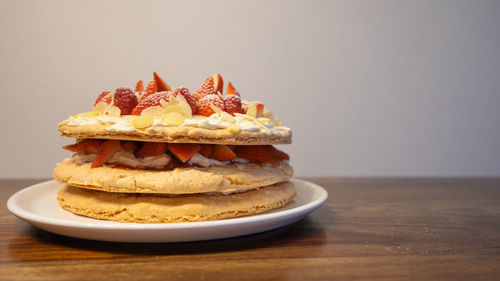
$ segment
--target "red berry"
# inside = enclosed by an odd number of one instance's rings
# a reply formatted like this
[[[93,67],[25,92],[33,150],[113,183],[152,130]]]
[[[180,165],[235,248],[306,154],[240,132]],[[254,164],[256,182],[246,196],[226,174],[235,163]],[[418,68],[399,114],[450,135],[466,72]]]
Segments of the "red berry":
[[[171,91],[170,92],[173,97],[177,96],[177,94],[181,94],[185,99],[190,106],[192,111],[192,114],[196,114],[198,111],[198,106],[195,99],[191,93],[187,88],[183,87],[179,87],[177,88],[176,88]]]
[[[290,160],[289,155],[286,153],[277,149],[273,146],[269,145],[270,146],[266,146],[273,159],[276,161],[286,160]]]
[[[229,113],[234,116],[234,113],[242,113],[242,104],[240,96],[234,94],[232,95],[226,95],[224,99],[224,101],[225,111]]]
[[[105,91],[101,93],[96,100],[94,106],[97,105],[98,102],[103,101],[108,104],[112,103],[111,102],[112,96],[111,92],[109,92]]]
[[[214,105],[214,106],[219,108],[224,111],[224,103],[220,97],[218,95],[214,94],[210,94],[203,97],[199,100],[198,101],[198,114],[206,116],[209,116],[215,113],[211,107],[210,108],[210,104]]]
[[[137,97],[133,91],[130,88],[126,87],[120,87],[115,90],[115,93],[113,97],[113,104],[118,107],[121,111],[121,115],[126,115],[130,114],[133,109],[137,104]]]
[[[200,87],[197,92],[200,97],[200,99],[206,95],[217,94],[216,90],[214,87],[214,81],[213,77],[208,77]]]
[[[135,154],[138,158],[142,158],[154,156],[159,156],[164,154],[167,148],[167,147],[166,143],[156,142],[146,142],[135,153]]]
[[[240,96],[239,92],[235,89],[231,82],[228,82],[227,90],[226,91],[226,95],[236,95]]]
[[[147,85],[142,96],[142,100],[144,100],[146,97],[151,95],[157,92],[157,88],[156,84],[154,80],[150,80]]]
[[[254,162],[265,164],[266,163],[272,163],[274,160],[270,151],[267,146],[263,145],[240,145],[235,147],[234,152],[238,157]]]
[[[131,115],[140,115],[142,111],[146,108],[160,105],[160,100],[164,100],[168,102],[170,96],[170,92],[165,91],[163,92],[159,92],[151,95],[142,100],[136,107],[132,109]]]
[[[120,141],[116,140],[108,140],[104,142],[103,142],[99,149],[98,153],[94,161],[91,166],[91,168],[94,168],[102,166],[102,165],[110,160],[114,155],[116,153],[121,150]]]

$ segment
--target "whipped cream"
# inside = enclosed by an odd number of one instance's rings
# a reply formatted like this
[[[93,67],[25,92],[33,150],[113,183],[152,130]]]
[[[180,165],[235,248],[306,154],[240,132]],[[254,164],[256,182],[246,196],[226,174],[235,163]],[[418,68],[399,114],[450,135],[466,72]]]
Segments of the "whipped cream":
[[[190,164],[195,164],[203,167],[218,166],[224,166],[229,164],[231,162],[229,161],[220,161],[213,159],[207,158],[202,155],[198,153],[197,153],[187,162]]]
[[[194,115],[190,118],[186,118],[180,126],[187,127],[194,127],[214,130],[219,129],[226,129],[232,125],[238,125],[242,131],[255,132],[259,132],[270,135],[278,131],[290,131],[290,128],[284,126],[278,125],[277,121],[262,117],[260,118],[252,118],[242,114],[238,114],[233,118],[229,119],[217,113],[215,113],[210,116]],[[102,124],[112,124],[107,129],[108,131],[115,132],[131,132],[137,130],[131,123],[134,117],[129,115],[118,117],[103,116],[91,117],[84,117],[80,116],[76,117],[71,117],[61,123],[70,126],[95,125]],[[153,121],[152,127],[167,126],[165,127],[172,126],[160,120],[162,118],[158,118]]]
[[[119,164],[128,166],[134,168],[160,169],[165,168],[171,160],[171,157],[166,154],[159,156],[154,156],[142,158],[138,158],[130,151],[123,150],[116,153],[107,163],[114,164]],[[72,160],[79,164],[83,164],[94,161],[96,157],[96,154],[75,154],[72,156]]]

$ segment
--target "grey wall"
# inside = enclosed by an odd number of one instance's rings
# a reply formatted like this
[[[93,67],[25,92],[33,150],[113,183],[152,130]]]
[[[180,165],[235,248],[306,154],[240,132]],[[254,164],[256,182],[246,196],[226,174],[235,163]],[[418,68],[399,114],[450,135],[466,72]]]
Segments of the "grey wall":
[[[293,144],[281,147],[290,153],[298,176],[411,176],[415,175],[430,176],[500,175],[500,54],[500,1],[366,1],[157,1],[0,1],[0,67],[2,151],[0,177],[50,177],[54,164],[69,155],[59,147],[72,141],[58,137],[56,124],[71,114],[90,110],[97,95],[103,90],[125,84],[131,86],[139,79],[150,79],[152,71],[156,69],[172,86],[185,85],[194,91],[206,76],[219,71],[226,80],[231,80],[246,99],[263,101],[285,123],[292,127],[294,135]]]

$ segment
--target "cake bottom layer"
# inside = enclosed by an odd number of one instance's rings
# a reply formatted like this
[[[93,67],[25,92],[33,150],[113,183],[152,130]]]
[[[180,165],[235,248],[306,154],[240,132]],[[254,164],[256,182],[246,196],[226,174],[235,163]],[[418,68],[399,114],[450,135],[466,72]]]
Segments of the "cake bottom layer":
[[[213,192],[228,193],[244,191],[289,180],[293,174],[293,170],[286,160],[263,166],[251,163],[243,164],[233,164],[225,166],[215,166],[206,168],[196,167],[180,168],[164,171],[153,171],[106,167],[91,168],[91,163],[77,164],[70,157],[55,166],[54,177],[58,182],[68,185],[111,192],[132,193],[153,193],[186,194]]]
[[[115,193],[92,190],[65,185],[59,190],[57,198],[61,207],[76,214],[98,219],[122,222],[149,223],[164,223],[187,222],[217,220],[232,218],[260,213],[283,206],[292,201],[296,194],[295,185],[289,181],[241,193],[227,195],[219,194],[164,195],[121,193]]]

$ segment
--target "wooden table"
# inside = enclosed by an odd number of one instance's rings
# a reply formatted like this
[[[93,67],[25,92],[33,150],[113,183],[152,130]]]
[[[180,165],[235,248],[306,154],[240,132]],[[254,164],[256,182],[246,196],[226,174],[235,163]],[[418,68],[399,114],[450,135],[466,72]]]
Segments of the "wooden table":
[[[176,279],[193,280],[395,280],[500,280],[500,179],[477,178],[473,179],[402,179],[388,178],[380,179],[356,178],[350,179],[316,178],[310,180],[323,186],[329,191],[329,199],[325,205],[301,221],[285,228],[250,236],[213,241],[167,244],[131,244],[88,241],[64,237],[39,230],[9,214],[5,203],[9,196],[24,186],[37,182],[36,180],[0,180],[0,280],[149,280],[153,279],[166,280]]]

